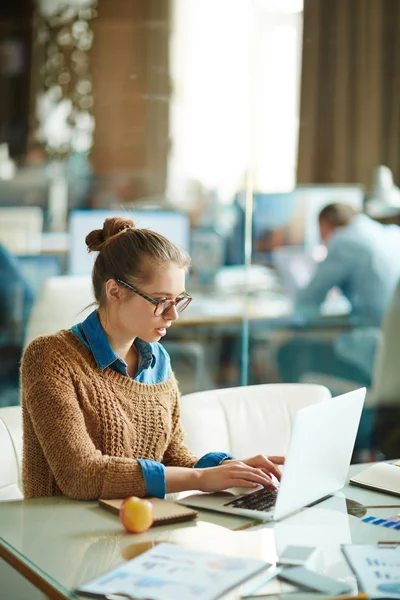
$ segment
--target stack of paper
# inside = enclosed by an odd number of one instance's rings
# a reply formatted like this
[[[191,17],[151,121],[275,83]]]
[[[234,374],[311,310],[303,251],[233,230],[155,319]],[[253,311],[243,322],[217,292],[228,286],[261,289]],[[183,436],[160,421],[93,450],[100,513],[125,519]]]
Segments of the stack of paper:
[[[342,548],[345,556],[356,575],[359,583],[371,599],[386,598],[400,599],[400,550],[398,546],[391,548],[384,548],[373,545],[346,545]]]
[[[218,554],[206,553],[167,543],[162,543],[148,551],[116,568],[112,571],[77,589],[78,594],[101,598],[113,593],[127,594],[139,598],[149,598],[153,600],[175,600],[180,597],[189,600],[213,600],[245,580],[270,567],[269,563],[252,559],[231,557]]]

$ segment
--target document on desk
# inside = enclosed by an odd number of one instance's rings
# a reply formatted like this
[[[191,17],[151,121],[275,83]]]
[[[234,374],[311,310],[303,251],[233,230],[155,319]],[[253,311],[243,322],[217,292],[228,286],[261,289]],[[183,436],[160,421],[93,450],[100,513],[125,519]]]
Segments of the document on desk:
[[[391,548],[384,548],[374,545],[343,545],[342,550],[350,566],[357,577],[359,583],[371,599],[387,598],[400,599],[400,550],[398,546]]]
[[[197,551],[186,547],[165,543],[161,543],[135,558],[125,563],[106,574],[80,587],[75,590],[78,594],[101,598],[113,593],[128,594],[136,598],[144,598],[154,600],[175,600],[180,597],[189,600],[214,600],[247,579],[270,567],[269,563],[256,560]]]

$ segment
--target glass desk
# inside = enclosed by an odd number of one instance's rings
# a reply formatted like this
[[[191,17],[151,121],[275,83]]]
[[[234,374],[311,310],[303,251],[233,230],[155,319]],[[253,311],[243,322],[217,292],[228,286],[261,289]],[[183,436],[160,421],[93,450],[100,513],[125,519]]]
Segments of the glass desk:
[[[367,513],[387,518],[400,512],[400,499],[347,485],[342,491],[330,499],[299,512],[278,523],[256,524],[248,520],[215,513],[200,512],[197,521],[153,528],[143,534],[137,535],[125,533],[117,517],[92,502],[72,501],[64,497],[0,502],[0,556],[51,599],[61,600],[78,598],[73,592],[74,588],[108,571],[156,542],[164,541],[180,544],[201,550],[259,559],[274,563],[287,544],[312,545],[321,548],[322,558],[320,572],[345,580],[357,591],[356,581],[340,551],[340,545],[344,543],[370,543],[399,540],[399,532],[361,522],[360,517]],[[268,592],[280,594],[291,589],[289,585],[274,580],[268,584]],[[222,597],[226,600],[237,600],[249,581]],[[352,475],[367,465],[351,467]]]

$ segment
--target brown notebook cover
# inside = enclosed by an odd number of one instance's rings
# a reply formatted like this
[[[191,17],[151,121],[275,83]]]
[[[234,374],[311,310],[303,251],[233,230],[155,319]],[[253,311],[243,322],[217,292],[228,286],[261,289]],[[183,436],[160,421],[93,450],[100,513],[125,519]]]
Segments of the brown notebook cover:
[[[171,501],[155,498],[145,498],[152,503],[154,510],[154,521],[152,526],[171,524],[185,521],[195,519],[198,514],[196,510],[183,506],[177,504]],[[119,515],[119,509],[124,499],[115,499],[107,500],[99,499],[99,505],[104,508],[117,515]]]

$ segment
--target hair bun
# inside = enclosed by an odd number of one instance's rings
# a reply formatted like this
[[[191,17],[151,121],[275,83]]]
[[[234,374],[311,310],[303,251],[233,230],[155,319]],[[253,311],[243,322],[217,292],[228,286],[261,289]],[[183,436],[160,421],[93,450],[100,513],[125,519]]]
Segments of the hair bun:
[[[89,252],[94,251],[99,251],[107,244],[110,239],[126,230],[135,228],[134,220],[115,217],[113,218],[107,218],[103,224],[103,228],[94,230],[87,235],[85,241]]]

